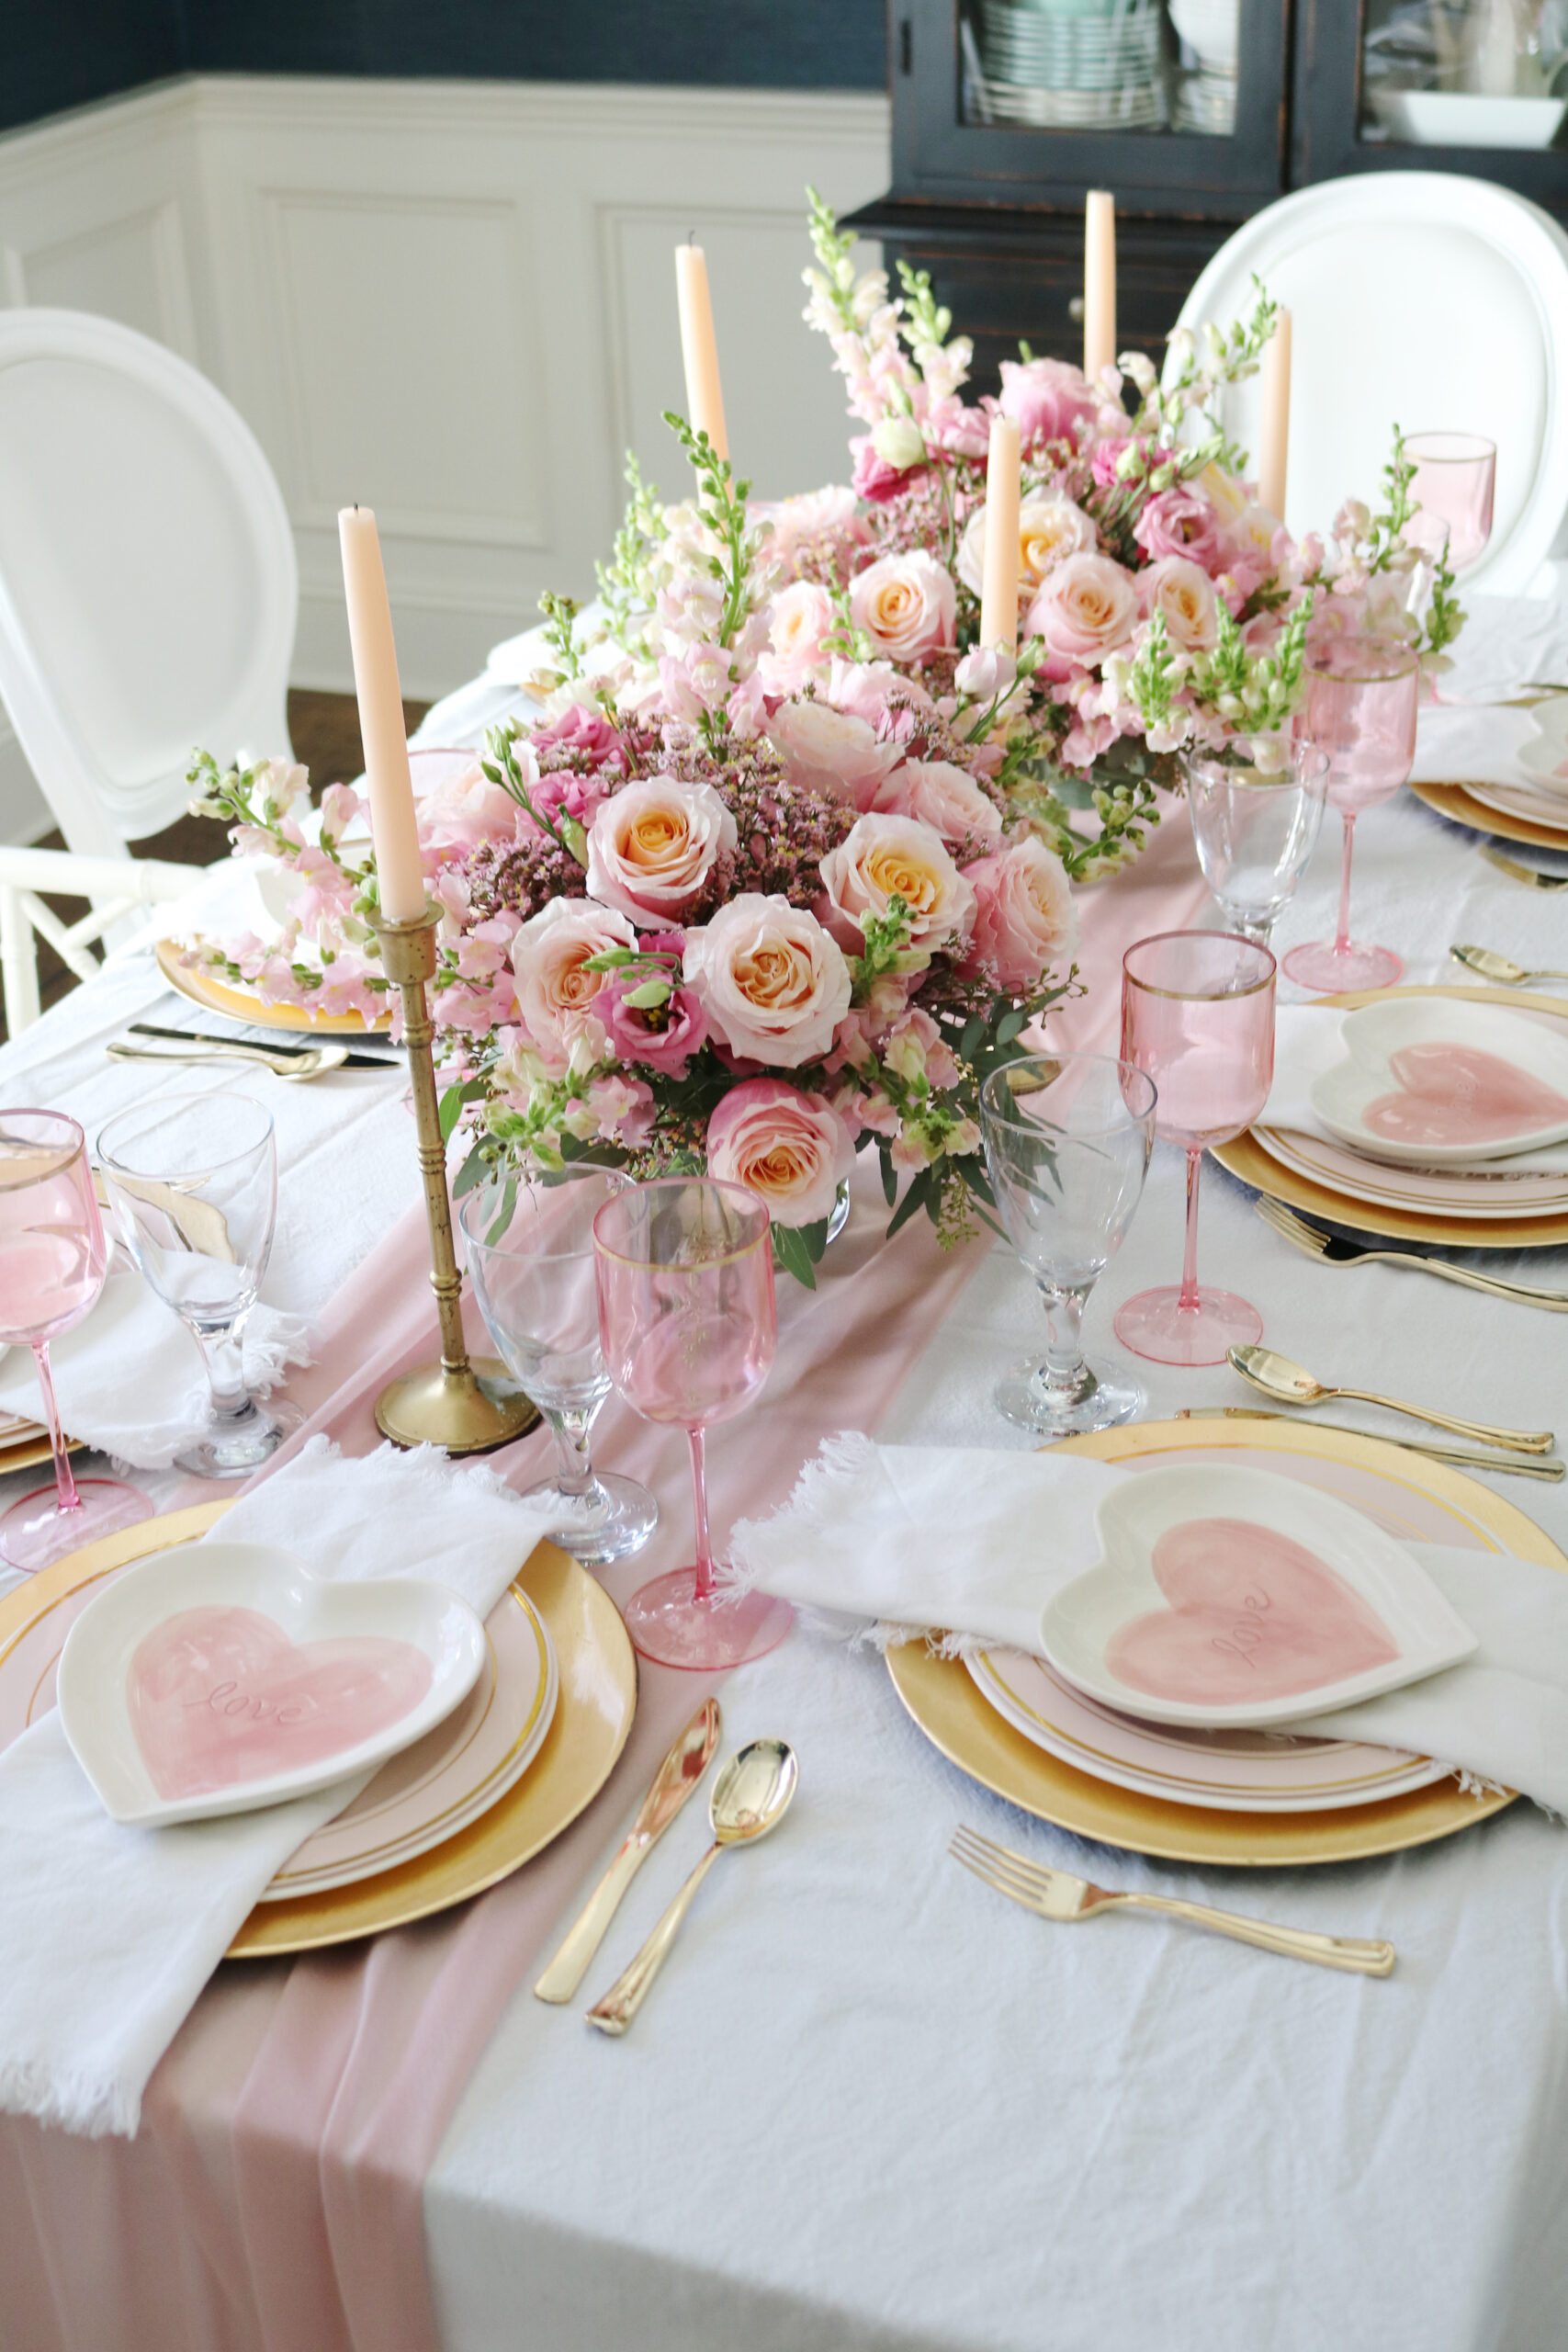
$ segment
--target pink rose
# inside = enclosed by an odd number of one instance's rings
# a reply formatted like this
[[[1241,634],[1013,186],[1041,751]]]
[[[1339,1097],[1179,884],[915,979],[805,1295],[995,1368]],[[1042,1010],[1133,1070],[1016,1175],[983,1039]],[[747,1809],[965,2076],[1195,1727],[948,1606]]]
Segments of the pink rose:
[[[998,405],[1003,414],[1018,419],[1021,445],[1027,448],[1039,440],[1072,438],[1076,424],[1098,414],[1100,400],[1078,368],[1048,357],[1021,363],[1005,360],[1000,363],[1001,390]]]
[[[1188,558],[1212,573],[1223,561],[1217,518],[1207,502],[1185,487],[1174,487],[1147,500],[1134,527],[1134,537],[1153,560],[1173,556]]]
[[[1043,638],[1048,651],[1043,674],[1057,683],[1068,676],[1074,665],[1095,666],[1131,634],[1138,617],[1138,594],[1132,576],[1110,558],[1089,552],[1070,556],[1050,574],[1034,597],[1025,618],[1024,634]]]
[[[845,841],[821,860],[829,929],[841,943],[858,951],[863,940],[863,914],[885,915],[894,895],[902,899],[908,912],[911,945],[934,949],[968,931],[974,910],[973,892],[953,862],[939,833],[930,825],[899,814],[870,814],[859,818]]]
[[[692,989],[677,987],[662,1007],[640,1008],[627,1004],[626,998],[648,983],[651,969],[644,965],[613,974],[595,1003],[595,1016],[602,1020],[611,1049],[621,1062],[645,1066],[671,1078],[683,1077],[688,1063],[706,1040],[708,1024],[701,1001]]]
[[[997,807],[969,775],[951,763],[909,761],[893,772],[879,790],[874,805],[876,811],[908,816],[931,827],[947,843],[999,840],[1004,825]]]
[[[678,920],[700,893],[721,859],[733,854],[739,835],[733,814],[711,786],[663,775],[635,781],[599,808],[588,836],[587,888],[591,897],[617,909],[643,928]]]
[[[727,1092],[709,1123],[706,1140],[708,1172],[713,1178],[746,1185],[762,1200],[774,1222],[792,1228],[817,1223],[831,1215],[839,1183],[852,1172],[854,1141],[843,1119],[820,1094],[806,1092],[778,1079],[763,1077],[744,1080]]]
[[[1168,557],[1154,564],[1138,577],[1138,591],[1145,612],[1152,617],[1156,613],[1163,616],[1170,642],[1186,651],[1208,650],[1216,644],[1218,632],[1217,607],[1214,587],[1200,565],[1183,557]]]
[[[471,850],[486,841],[514,842],[522,833],[533,837],[536,831],[525,812],[509,793],[485,777],[477,756],[469,765],[446,777],[417,803],[421,841],[434,847]],[[522,743],[515,747],[521,771],[530,792],[536,779],[536,766]]]
[[[711,1030],[735,1056],[776,1067],[795,1068],[819,1059],[829,1051],[836,1027],[849,1009],[852,981],[838,944],[808,910],[792,906],[784,897],[745,893],[726,903],[707,924],[688,932],[683,960],[683,979],[700,999]]]
[[[556,746],[584,755],[595,767],[619,755],[620,742],[616,731],[602,713],[575,703],[547,727],[536,730],[531,739],[535,752]]]
[[[624,916],[590,901],[557,899],[522,925],[512,943],[511,958],[520,1017],[533,1042],[546,1057],[565,1063],[574,1043],[595,1015],[595,1001],[609,975],[583,968],[589,960],[614,947],[634,947],[637,937]]]
[[[783,695],[795,694],[829,663],[820,640],[835,625],[837,617],[831,597],[824,587],[806,581],[798,581],[784,588],[773,601],[768,615],[771,650],[760,655],[756,672],[769,692]]]
[[[862,808],[869,807],[882,780],[902,755],[897,741],[881,741],[869,720],[815,698],[784,703],[768,722],[767,737],[782,756],[789,780],[800,788]]]
[[[936,714],[937,705],[927,689],[915,678],[904,675],[886,660],[857,664],[834,656],[824,697],[832,707],[865,720],[881,738],[906,741],[919,717]]]
[[[921,469],[894,466],[877,453],[871,435],[852,437],[850,447],[853,458],[852,486],[855,496],[874,503],[883,503],[899,494]]]
[[[968,950],[970,965],[983,968],[1003,992],[1014,995],[1032,994],[1054,966],[1069,958],[1078,941],[1076,913],[1065,868],[1036,837],[1031,835],[964,868],[964,876],[976,894],[976,915]]]
[[[850,586],[850,611],[855,626],[868,633],[876,652],[899,662],[910,662],[954,642],[957,590],[948,571],[922,548],[903,555],[884,557],[856,575]]]

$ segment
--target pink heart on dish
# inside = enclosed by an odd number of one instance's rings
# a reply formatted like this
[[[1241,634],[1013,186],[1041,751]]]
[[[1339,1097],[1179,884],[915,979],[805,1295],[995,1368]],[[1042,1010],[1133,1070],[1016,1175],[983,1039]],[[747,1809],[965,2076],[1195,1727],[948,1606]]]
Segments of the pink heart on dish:
[[[1167,1530],[1155,1544],[1150,1565],[1169,1606],[1134,1618],[1118,1628],[1106,1645],[1106,1664],[1122,1683],[1164,1700],[1190,1704],[1226,1705],[1279,1699],[1353,1677],[1397,1659],[1400,1647],[1382,1620],[1339,1575],[1303,1545],[1267,1527],[1242,1520],[1218,1518],[1189,1521]]]
[[[296,1645],[270,1617],[246,1608],[209,1606],[177,1611],[143,1638],[132,1657],[127,1680],[127,1705],[137,1743],[160,1797],[172,1802],[233,1788],[343,1754],[397,1722],[423,1699],[434,1676],[431,1658],[414,1645],[382,1636],[346,1636]]]

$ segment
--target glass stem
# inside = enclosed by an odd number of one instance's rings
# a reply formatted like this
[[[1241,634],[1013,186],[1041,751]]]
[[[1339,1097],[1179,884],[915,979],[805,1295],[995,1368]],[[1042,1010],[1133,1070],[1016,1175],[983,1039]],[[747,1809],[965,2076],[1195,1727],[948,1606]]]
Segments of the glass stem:
[[[1336,952],[1344,953],[1349,948],[1349,918],[1350,885],[1355,815],[1346,812],[1342,815],[1343,842],[1341,881],[1337,928],[1335,944]]]
[[[58,1507],[62,1513],[82,1509],[71,1469],[51,1377],[47,1342],[36,1340],[32,1345],[44,1405],[57,1487]]]
[[[1036,1378],[1047,1396],[1065,1401],[1076,1399],[1082,1392],[1085,1372],[1080,1336],[1081,1319],[1090,1285],[1070,1288],[1040,1283],[1040,1292],[1045,1315],[1047,1334],[1044,1363]]]
[[[714,1564],[712,1558],[705,1486],[705,1434],[701,1427],[688,1430],[692,1472],[695,1526],[695,1597],[700,1602],[711,1600],[714,1593]]]
[[[547,1416],[556,1440],[559,1468],[558,1484],[562,1492],[577,1498],[592,1494],[597,1484],[591,1461],[590,1440],[592,1414],[580,1409],[547,1409]]]
[[[1197,1242],[1200,1183],[1202,1152],[1201,1148],[1188,1149],[1185,1240],[1182,1279],[1178,1303],[1179,1311],[1197,1312],[1200,1305],[1197,1277]]]
[[[235,1421],[254,1409],[244,1383],[243,1358],[243,1336],[244,1315],[233,1323],[220,1329],[205,1331],[190,1325],[200,1350],[209,1383],[213,1418],[226,1421]]]

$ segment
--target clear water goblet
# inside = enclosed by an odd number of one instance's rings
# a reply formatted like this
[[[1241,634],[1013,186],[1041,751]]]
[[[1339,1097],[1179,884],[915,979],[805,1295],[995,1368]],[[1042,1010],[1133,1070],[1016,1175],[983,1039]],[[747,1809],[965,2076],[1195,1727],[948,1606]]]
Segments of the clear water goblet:
[[[1307,657],[1307,695],[1300,729],[1307,741],[1328,757],[1327,798],[1342,819],[1343,839],[1338,918],[1335,940],[1297,946],[1282,961],[1286,977],[1300,985],[1327,992],[1393,986],[1404,971],[1401,957],[1384,947],[1350,941],[1349,905],[1354,830],[1359,815],[1392,797],[1409,776],[1415,755],[1420,674],[1416,652],[1404,641],[1348,634],[1325,642]]]
[[[997,1206],[1014,1247],[1040,1289],[1047,1331],[1043,1361],[1028,1363],[998,1383],[994,1399],[1004,1417],[1022,1427],[1052,1438],[1098,1430],[1134,1419],[1147,1401],[1139,1385],[1086,1362],[1079,1339],[1082,1313],[1095,1283],[1121,1241],[1141,1197],[1154,1139],[1156,1087],[1145,1074],[1109,1055],[1027,1055],[989,1074],[981,1091],[980,1112],[986,1162]]]
[[[615,1388],[644,1419],[685,1429],[689,1440],[695,1521],[695,1563],[644,1584],[622,1612],[639,1653],[667,1666],[714,1672],[763,1655],[782,1639],[794,1617],[788,1605],[761,1592],[733,1593],[716,1588],[708,1524],[705,1453],[705,1430],[743,1411],[764,1384],[776,1348],[776,1317],[770,1220],[761,1202],[743,1187],[709,1179],[673,1177],[626,1187],[599,1209],[593,1223],[601,1336],[605,1363]]]
[[[152,1499],[134,1487],[110,1478],[73,1478],[62,1427],[50,1365],[49,1343],[83,1320],[101,1295],[109,1260],[82,1129],[73,1118],[51,1111],[0,1110],[0,1346],[27,1344],[33,1351],[51,1448],[55,1481],[22,1495],[0,1521],[0,1564],[32,1574],[98,1537],[124,1529],[152,1515]]]
[[[1329,762],[1325,754],[1307,743],[1287,746],[1283,767],[1268,773],[1249,762],[1193,753],[1183,754],[1190,822],[1200,865],[1229,931],[1268,945],[1275,921],[1293,896],[1317,841],[1324,809]]]
[[[273,1119],[258,1102],[237,1091],[155,1097],[110,1119],[98,1136],[97,1156],[120,1240],[155,1295],[186,1324],[200,1351],[211,1396],[208,1434],[175,1456],[177,1467],[215,1479],[245,1477],[269,1457],[301,1417],[289,1406],[262,1406],[246,1390],[242,1336],[270,1261],[277,1195]]]
[[[1493,530],[1496,445],[1481,435],[1454,432],[1427,432],[1404,437],[1404,455],[1414,466],[1409,492],[1418,506],[1448,526],[1448,560],[1456,575],[1474,563],[1485,550]]]
[[[1157,934],[1129,948],[1123,959],[1122,1057],[1155,1082],[1155,1133],[1179,1145],[1187,1153],[1187,1203],[1183,1271],[1180,1286],[1151,1290],[1129,1299],[1113,1318],[1116,1336],[1131,1351],[1151,1361],[1190,1367],[1223,1363],[1230,1348],[1260,1340],[1263,1321],[1252,1305],[1235,1294],[1198,1284],[1196,1261],[1200,1175],[1203,1149],[1242,1134],[1262,1112],[1272,1081],[1276,961],[1268,947],[1233,934],[1189,932]]]
[[[611,1387],[600,1340],[592,1226],[598,1211],[626,1181],[615,1171],[576,1163],[547,1183],[515,1182],[510,1188],[490,1184],[466,1197],[459,1215],[468,1272],[491,1339],[519,1385],[538,1408],[558,1443],[558,1475],[526,1490],[529,1498],[561,1504],[560,1542],[584,1566],[602,1567],[642,1547],[657,1522],[658,1506],[652,1493],[633,1479],[595,1470],[589,1451],[592,1424]]]

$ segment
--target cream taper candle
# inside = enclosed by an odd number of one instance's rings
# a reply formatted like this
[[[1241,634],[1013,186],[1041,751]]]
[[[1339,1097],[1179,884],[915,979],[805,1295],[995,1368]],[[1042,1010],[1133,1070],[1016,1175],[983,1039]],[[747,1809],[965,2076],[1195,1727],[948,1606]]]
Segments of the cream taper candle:
[[[368,508],[355,506],[339,511],[340,544],[381,911],[390,921],[418,920],[426,905],[396,653],[375,514]]]
[[[1085,220],[1084,341],[1084,374],[1092,381],[1097,380],[1102,368],[1116,357],[1116,261],[1114,207],[1111,193],[1094,189],[1087,195]]]
[[[1288,309],[1278,310],[1273,335],[1263,350],[1261,368],[1261,419],[1258,500],[1264,509],[1281,522],[1284,518],[1287,487],[1292,368],[1292,314]]]
[[[694,432],[705,432],[720,458],[728,458],[721,384],[705,251],[693,243],[676,247],[677,291],[689,421]]]
[[[991,420],[987,469],[980,644],[987,648],[999,645],[1010,651],[1016,650],[1020,560],[1021,448],[1019,421],[998,413]]]

